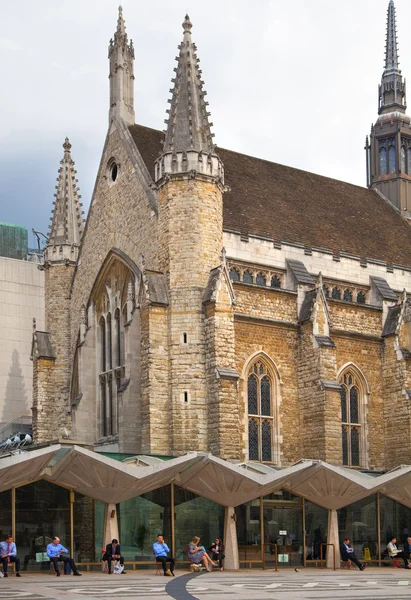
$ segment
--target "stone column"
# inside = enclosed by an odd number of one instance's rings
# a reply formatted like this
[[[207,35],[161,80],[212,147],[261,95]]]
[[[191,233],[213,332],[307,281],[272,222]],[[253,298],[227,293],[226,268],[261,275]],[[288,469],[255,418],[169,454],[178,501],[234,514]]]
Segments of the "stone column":
[[[338,517],[337,510],[329,510],[328,515],[328,527],[327,544],[334,544],[335,548],[335,564],[336,568],[340,568],[340,555],[339,540],[338,521]],[[333,554],[333,549],[329,546],[327,549],[327,559],[326,564],[327,568],[333,569],[334,565]]]
[[[235,511],[233,507],[226,507],[225,510],[224,537],[223,541],[224,543],[224,551],[225,557],[224,564],[224,568],[228,570],[239,570],[239,558],[237,537]]]
[[[103,546],[112,541],[112,539],[119,539],[119,531],[117,515],[116,504],[109,503],[105,505],[104,529]]]

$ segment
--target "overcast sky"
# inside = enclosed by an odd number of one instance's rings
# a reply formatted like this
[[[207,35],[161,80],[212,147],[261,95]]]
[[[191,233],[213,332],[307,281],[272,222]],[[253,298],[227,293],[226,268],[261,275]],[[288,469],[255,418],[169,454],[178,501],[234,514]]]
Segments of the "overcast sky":
[[[217,145],[361,185],[365,183],[364,139],[377,115],[377,88],[383,69],[387,0],[208,0],[204,2],[189,0],[123,0],[122,5],[128,33],[135,45],[135,122],[163,130],[177,47],[182,38],[182,21],[187,10],[193,23],[193,39],[197,45]],[[118,2],[113,0],[0,0],[1,15],[0,38],[1,84],[0,107],[0,221],[20,224],[47,232],[59,162],[63,153],[62,144],[66,135],[70,138],[83,202],[87,213],[108,123],[108,71],[107,46],[116,26]],[[411,1],[396,0],[400,60],[403,74],[411,76]]]

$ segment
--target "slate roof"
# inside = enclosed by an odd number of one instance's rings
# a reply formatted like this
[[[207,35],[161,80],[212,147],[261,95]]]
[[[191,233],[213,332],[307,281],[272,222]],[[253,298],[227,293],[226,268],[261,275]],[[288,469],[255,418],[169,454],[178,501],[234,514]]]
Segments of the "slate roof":
[[[397,296],[388,283],[384,278],[372,276],[370,278],[379,292],[383,299],[394,301],[398,300]]]
[[[224,149],[216,148],[225,166],[225,182],[232,190],[224,194],[224,210],[223,217],[224,229],[247,234],[266,236],[277,241],[300,243],[308,247],[320,247],[330,249],[336,254],[342,251],[364,258],[386,261],[390,264],[411,265],[411,228],[400,215],[374,191],[340,181]],[[164,134],[160,131],[134,124],[129,130],[150,173],[154,178],[154,161],[159,155]]]

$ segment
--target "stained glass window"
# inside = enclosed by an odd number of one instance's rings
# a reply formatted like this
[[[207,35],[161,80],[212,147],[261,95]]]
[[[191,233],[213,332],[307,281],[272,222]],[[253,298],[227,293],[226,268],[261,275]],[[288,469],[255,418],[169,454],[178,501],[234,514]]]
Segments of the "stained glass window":
[[[100,322],[100,330],[101,358],[101,369],[104,373],[106,370],[106,327],[104,318],[102,318]]]
[[[249,456],[249,460],[259,460],[259,434],[257,421],[254,419],[250,419],[248,425],[248,434]]]
[[[257,285],[266,286],[266,278],[264,274],[260,272],[259,272],[256,277],[256,283]]]
[[[257,379],[254,375],[250,375],[248,379],[248,413],[254,415],[258,413],[257,402]]]
[[[248,283],[253,283],[253,277],[250,271],[246,270],[245,270],[243,274],[243,282]]]
[[[108,347],[109,365],[109,369],[112,369],[113,365],[113,357],[112,336],[112,325],[111,314],[109,313],[107,317],[108,342]]]
[[[249,459],[269,462],[273,462],[274,458],[274,420],[273,397],[273,390],[272,379],[267,369],[265,362],[259,360],[254,363],[250,369],[251,373],[248,378],[247,391],[247,395],[249,422]]]
[[[345,289],[344,291],[343,298],[345,301],[349,301],[352,302],[352,293],[349,289]]]
[[[341,383],[342,389],[340,393],[341,401],[342,437],[342,444],[343,464],[347,466],[360,466],[363,461],[361,453],[362,436],[364,435],[364,425],[362,421],[361,402],[361,386],[359,385],[357,375],[352,371],[348,371],[343,375]]]
[[[279,277],[275,275],[274,274],[271,278],[271,282],[270,284],[272,288],[280,288],[281,286],[281,282]]]
[[[394,145],[390,145],[388,151],[388,172],[391,173],[395,173],[396,171],[396,150]]]
[[[236,268],[231,268],[229,273],[231,281],[239,281],[240,279],[240,275]]]
[[[271,416],[271,390],[270,381],[268,377],[263,377],[261,381],[261,414],[265,416]]]
[[[324,284],[323,287],[324,294],[326,298],[329,298],[330,294],[329,288]]]
[[[361,291],[360,290],[357,294],[357,300],[356,300],[358,304],[365,304],[366,300],[365,294]]]
[[[261,435],[262,455],[262,461],[272,461],[272,440],[271,427],[272,423],[268,420],[263,420],[262,423]]]
[[[341,299],[341,291],[340,289],[335,287],[335,288],[332,289],[332,298],[335,299]]]
[[[379,153],[380,163],[380,174],[383,175],[387,174],[387,155],[386,150],[385,148],[381,148]]]

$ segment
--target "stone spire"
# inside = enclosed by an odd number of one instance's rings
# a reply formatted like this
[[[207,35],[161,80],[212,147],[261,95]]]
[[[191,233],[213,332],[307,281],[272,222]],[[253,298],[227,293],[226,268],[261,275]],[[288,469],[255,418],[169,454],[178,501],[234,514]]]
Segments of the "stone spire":
[[[385,56],[385,64],[381,84],[379,87],[379,114],[396,111],[405,112],[406,106],[406,88],[399,68],[396,17],[394,1],[390,0],[387,13],[387,26]]]
[[[213,176],[223,180],[223,165],[214,150],[213,135],[210,129],[212,125],[209,121],[210,114],[207,110],[206,93],[203,89],[204,83],[201,79],[201,71],[198,66],[200,62],[196,53],[197,49],[191,38],[191,32],[192,24],[187,14],[182,25],[184,31],[183,40],[179,47],[179,54],[176,58],[178,64],[174,70],[176,74],[172,82],[175,86],[170,90],[172,97],[169,101],[171,108],[167,111],[170,117],[165,121],[167,125],[162,155],[156,162],[156,181],[160,179],[166,174],[190,172]]]
[[[110,67],[109,75],[110,85],[110,100],[109,123],[114,119],[119,118],[131,125],[135,123],[134,107],[134,51],[132,40],[128,44],[128,38],[125,27],[125,23],[121,6],[119,6],[119,11],[117,23],[117,28],[114,34],[114,39],[110,39],[108,55]]]
[[[76,172],[71,155],[71,145],[67,137],[63,145],[64,150],[64,154],[63,158],[60,162],[59,174],[57,181],[53,213],[51,218],[50,233],[45,253],[45,260],[50,262],[66,260],[74,261],[77,259],[77,255],[84,227],[82,215],[82,205],[80,201],[79,189],[77,186]]]

